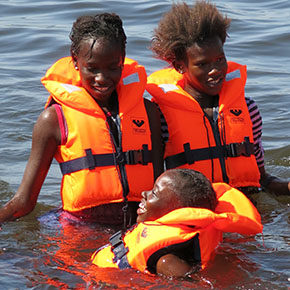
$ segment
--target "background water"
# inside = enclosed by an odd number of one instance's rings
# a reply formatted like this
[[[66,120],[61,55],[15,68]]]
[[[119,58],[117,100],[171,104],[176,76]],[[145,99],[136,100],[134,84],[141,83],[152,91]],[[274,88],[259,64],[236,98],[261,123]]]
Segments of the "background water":
[[[197,274],[194,281],[166,280],[137,273],[133,270],[120,271],[114,270],[101,270],[90,266],[89,258],[95,249],[106,242],[108,237],[115,230],[89,225],[77,225],[67,224],[62,227],[50,216],[40,222],[37,218],[51,209],[60,206],[59,188],[60,178],[59,170],[54,162],[40,194],[37,206],[33,213],[15,222],[3,224],[0,233],[0,289],[52,289],[56,288],[69,289],[101,289],[106,288],[161,289],[213,288],[218,289],[289,289],[290,285],[289,248],[290,240],[289,236],[290,198],[283,196],[278,198],[262,192],[255,197],[264,225],[264,235],[253,238],[246,238],[236,235],[226,235],[223,245],[219,248],[216,259],[207,271]],[[0,205],[4,204],[13,194],[19,185],[30,150],[32,128],[44,105],[47,95],[40,81],[47,68],[60,57],[68,55],[70,45],[68,36],[72,23],[79,15],[99,13],[109,11],[118,13],[123,20],[128,39],[127,56],[137,60],[146,67],[148,73],[160,68],[166,64],[153,58],[148,48],[153,30],[162,14],[169,9],[172,1],[144,0],[103,1],[63,0],[46,1],[24,0],[0,0],[0,132],[1,136],[0,151]],[[270,173],[289,179],[290,175],[290,121],[289,116],[290,76],[289,67],[290,51],[290,0],[216,0],[216,5],[232,19],[232,23],[225,49],[228,59],[248,65],[247,95],[256,99],[264,121],[263,140],[266,151],[266,168]]]

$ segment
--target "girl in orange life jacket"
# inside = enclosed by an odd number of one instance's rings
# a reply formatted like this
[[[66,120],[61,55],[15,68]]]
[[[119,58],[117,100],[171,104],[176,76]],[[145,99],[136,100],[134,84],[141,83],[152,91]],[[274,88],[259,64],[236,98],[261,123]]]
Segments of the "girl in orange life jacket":
[[[93,16],[80,16],[73,25],[71,33],[71,56],[60,59],[48,70],[42,81],[50,93],[46,106],[34,126],[31,153],[21,184],[15,195],[0,211],[0,222],[15,219],[31,212],[34,208],[42,185],[54,156],[60,164],[63,175],[61,193],[64,210],[80,218],[102,223],[123,224],[125,216],[133,222],[136,217],[136,210],[141,197],[141,192],[152,187],[155,179],[163,170],[162,152],[159,114],[155,105],[143,99],[146,80],[145,69],[132,60],[125,58],[126,36],[123,29],[121,19],[115,14],[104,13]]]
[[[143,198],[139,206],[137,224],[130,229],[123,235],[119,232],[110,238],[110,244],[99,249],[92,255],[92,263],[100,267],[111,267],[123,269],[128,268],[133,268],[143,271],[173,277],[184,277],[201,266],[202,268],[206,266],[219,243],[222,239],[222,232],[237,232],[241,234],[255,234],[262,231],[260,216],[256,209],[244,194],[224,183],[217,183],[212,186],[208,179],[201,173],[188,169],[173,169],[165,172],[158,178],[152,190],[143,192]]]
[[[168,127],[169,136],[165,149],[165,160],[167,168],[183,167],[195,169],[203,173],[213,182],[225,182],[246,192],[251,187],[262,187],[277,194],[289,194],[290,182],[283,181],[266,173],[264,166],[263,149],[261,143],[261,130],[262,122],[257,107],[253,114],[254,101],[244,96],[244,88],[246,81],[246,67],[232,62],[227,62],[223,47],[226,38],[230,20],[222,15],[213,4],[206,1],[197,1],[193,7],[189,7],[186,3],[173,4],[172,9],[164,15],[154,33],[151,48],[157,57],[168,62],[174,68],[157,71],[148,77],[147,91],[153,96],[153,100],[158,104],[166,120],[164,127]]]

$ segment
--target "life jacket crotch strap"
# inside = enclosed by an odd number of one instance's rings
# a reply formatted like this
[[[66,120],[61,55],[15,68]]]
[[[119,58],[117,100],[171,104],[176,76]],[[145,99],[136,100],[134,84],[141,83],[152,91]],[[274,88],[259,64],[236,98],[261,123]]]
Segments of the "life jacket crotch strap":
[[[249,137],[245,137],[243,142],[239,143],[231,143],[226,145],[204,148],[194,149],[190,149],[190,144],[186,142],[183,146],[184,148],[184,152],[169,156],[165,158],[166,168],[169,169],[175,168],[181,166],[185,164],[192,164],[196,161],[199,161],[212,159],[219,158],[238,157],[242,155],[248,157],[254,154],[254,144],[249,141]]]
[[[126,255],[127,254],[129,250],[124,245],[124,243],[122,239],[122,231],[119,231],[117,232],[109,238],[109,243],[110,241],[112,251],[114,254],[113,262],[117,264],[120,269],[124,269],[131,268]]]
[[[142,149],[138,150],[129,150],[124,152],[101,154],[93,154],[91,149],[85,149],[86,156],[85,156],[64,162],[60,163],[60,168],[63,175],[78,171],[85,169],[94,170],[96,167],[111,166],[118,164],[129,165],[138,165],[136,164],[147,165],[148,163],[152,163],[152,151],[148,149],[148,145],[143,143]]]

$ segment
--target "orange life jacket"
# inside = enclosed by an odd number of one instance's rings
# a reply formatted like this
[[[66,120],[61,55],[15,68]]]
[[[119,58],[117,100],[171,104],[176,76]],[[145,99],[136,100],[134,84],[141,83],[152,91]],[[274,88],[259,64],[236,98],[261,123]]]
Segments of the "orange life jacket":
[[[139,201],[141,197],[141,192],[153,187],[153,168],[151,159],[151,144],[150,129],[146,111],[143,100],[143,95],[146,82],[146,74],[145,69],[134,61],[129,59],[125,60],[122,76],[117,89],[119,104],[119,115],[122,138],[121,151],[116,152],[108,127],[107,118],[102,110],[88,92],[81,86],[79,72],[74,68],[71,56],[59,60],[48,70],[42,82],[51,95],[46,103],[47,107],[53,98],[62,108],[67,126],[68,134],[66,143],[58,147],[55,157],[60,164],[63,175],[61,191],[64,210],[73,212],[107,203],[124,201],[124,195],[130,201]]]
[[[250,235],[262,232],[263,227],[261,223],[261,219],[257,210],[246,196],[236,189],[224,183],[215,183],[213,186],[217,194],[218,202],[215,212],[206,209],[198,208],[181,208],[173,211],[154,221],[138,223],[123,235],[119,232],[110,238],[110,244],[99,249],[91,256],[92,263],[100,267],[127,268],[133,268],[143,271],[148,271],[151,273],[156,273],[156,264],[161,256],[183,249],[192,263],[199,263],[204,269],[212,257],[215,249],[222,240],[222,232],[236,232],[245,235]]]
[[[260,187],[259,181],[260,175],[254,154],[252,124],[245,99],[244,90],[246,79],[246,67],[229,61],[228,66],[228,71],[219,98],[218,114],[214,113],[217,118],[217,123],[208,119],[197,101],[189,94],[183,90],[183,75],[172,69],[164,69],[156,72],[148,77],[147,86],[147,91],[153,96],[153,100],[158,104],[165,118],[168,125],[169,137],[165,150],[165,160],[167,169],[178,167],[188,168],[196,170],[201,172],[205,175],[213,182],[225,182],[235,187],[252,186]]]

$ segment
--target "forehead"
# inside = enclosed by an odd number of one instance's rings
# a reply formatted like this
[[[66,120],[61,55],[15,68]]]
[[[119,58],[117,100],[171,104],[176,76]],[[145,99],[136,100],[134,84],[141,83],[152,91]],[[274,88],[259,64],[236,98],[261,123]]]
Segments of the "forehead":
[[[192,46],[188,47],[186,51],[189,58],[202,57],[209,55],[219,55],[224,53],[223,47],[223,43],[219,37],[216,36],[201,42],[195,42]]]
[[[122,49],[121,44],[119,41],[115,40],[110,40],[103,37],[101,38],[96,39],[90,38],[88,38],[81,40],[80,44],[80,48],[79,52],[78,57],[85,57],[89,55],[89,56],[93,54],[98,55],[122,55]]]
[[[174,185],[176,181],[176,177],[173,175],[169,173],[165,172],[157,179],[155,186],[164,194],[177,195],[174,190]]]

